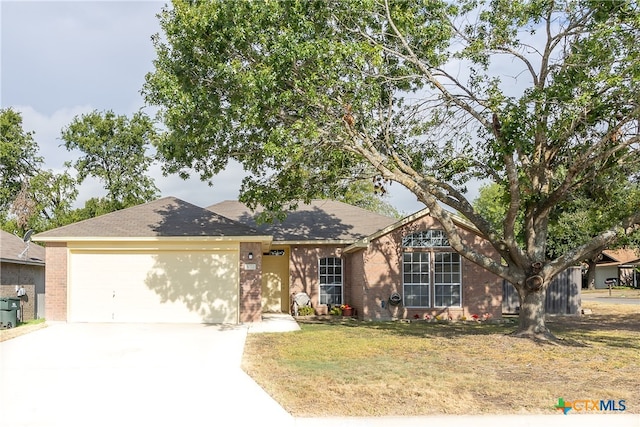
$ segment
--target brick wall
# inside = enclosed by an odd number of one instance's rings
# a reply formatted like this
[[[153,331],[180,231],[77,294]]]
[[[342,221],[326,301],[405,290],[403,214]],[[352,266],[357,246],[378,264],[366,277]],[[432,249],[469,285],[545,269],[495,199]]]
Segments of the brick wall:
[[[0,269],[0,297],[8,297],[17,298],[15,286],[22,286],[27,294],[21,297],[21,315],[23,321],[31,320],[36,318],[37,310],[37,298],[36,293],[44,293],[44,284],[45,266],[11,263],[2,263]]]
[[[342,247],[337,245],[309,246],[291,246],[290,259],[290,294],[302,292],[307,293],[310,297],[314,308],[318,307],[319,295],[319,259],[327,257],[336,257],[340,258],[342,254]],[[344,289],[344,294],[345,302],[352,304],[348,300],[351,296],[348,289]],[[348,264],[343,262],[343,280],[346,281],[347,275],[346,271]]]
[[[260,243],[241,243],[240,246],[240,311],[239,320],[241,323],[262,321],[262,248]],[[253,259],[248,259],[251,252]]]
[[[386,320],[392,318],[412,318],[416,315],[422,318],[426,313],[432,316],[440,315],[457,319],[463,316],[469,317],[474,314],[480,315],[488,313],[495,318],[501,317],[502,294],[501,279],[462,257],[462,307],[405,308],[402,304],[395,306],[389,304],[389,298],[394,291],[403,296],[402,259],[402,237],[417,231],[441,228],[438,222],[430,217],[425,217],[380,237],[372,242],[366,250],[350,254],[352,267],[349,282],[355,287],[362,287],[362,300],[352,302],[359,311],[359,317],[369,320]],[[463,240],[498,259],[497,255],[488,243],[473,233],[462,229]],[[452,251],[448,248],[434,248],[433,251]],[[430,291],[433,297],[433,286]]]
[[[48,242],[46,245],[46,269],[45,273],[46,291],[45,307],[46,319],[52,321],[67,321],[67,286],[68,282],[67,271],[67,251],[66,242]]]

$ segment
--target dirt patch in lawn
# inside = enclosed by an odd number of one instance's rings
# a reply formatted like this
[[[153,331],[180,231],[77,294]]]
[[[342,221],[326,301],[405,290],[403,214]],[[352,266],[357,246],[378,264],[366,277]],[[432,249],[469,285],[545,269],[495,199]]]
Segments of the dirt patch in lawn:
[[[609,305],[587,302],[582,307],[592,311],[590,315],[571,317],[549,317],[549,327],[561,340],[555,344],[538,343],[508,335],[515,329],[515,323],[452,323],[402,322],[316,321],[300,322],[302,331],[283,334],[250,334],[245,347],[243,368],[288,411],[296,416],[389,416],[398,415],[555,413],[558,399],[625,400],[628,413],[640,413],[640,380],[637,374],[640,367],[640,305]]]

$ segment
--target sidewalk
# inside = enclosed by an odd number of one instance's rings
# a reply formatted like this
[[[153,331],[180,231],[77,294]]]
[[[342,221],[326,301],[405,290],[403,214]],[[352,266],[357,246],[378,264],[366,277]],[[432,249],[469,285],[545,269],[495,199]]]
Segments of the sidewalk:
[[[475,416],[438,416],[416,417],[379,417],[375,418],[367,417],[359,418],[355,417],[305,418],[295,418],[294,427],[322,427],[326,426],[339,427],[412,427],[447,426],[458,427],[497,427],[501,426],[510,427],[600,427],[606,426],[625,427],[640,427],[640,414],[601,414],[559,415],[517,415],[495,416],[491,415]]]

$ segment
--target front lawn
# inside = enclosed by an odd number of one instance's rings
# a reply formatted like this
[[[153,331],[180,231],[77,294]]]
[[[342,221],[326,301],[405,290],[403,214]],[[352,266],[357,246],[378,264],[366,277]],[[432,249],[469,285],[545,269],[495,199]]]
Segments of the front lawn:
[[[607,305],[585,302],[582,307],[591,309],[593,314],[580,317],[551,317],[548,322],[551,329],[562,341],[558,344],[539,343],[509,336],[516,324],[425,323],[334,321],[301,323],[301,332],[268,334],[248,334],[242,368],[294,416],[383,416],[402,415],[554,413],[558,399],[626,400],[627,413],[640,413],[640,306]]]

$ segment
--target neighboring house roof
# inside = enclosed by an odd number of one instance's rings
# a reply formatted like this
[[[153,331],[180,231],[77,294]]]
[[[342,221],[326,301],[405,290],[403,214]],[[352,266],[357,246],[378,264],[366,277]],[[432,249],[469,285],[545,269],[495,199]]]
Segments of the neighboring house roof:
[[[37,234],[33,240],[46,241],[65,241],[97,239],[112,240],[126,238],[193,237],[249,237],[262,240],[266,236],[259,236],[255,229],[174,197],[166,197],[159,200],[117,211]]]
[[[259,224],[255,223],[255,217],[261,210],[252,211],[245,205],[238,201],[227,200],[210,206],[206,209],[256,228],[263,234],[273,235],[274,242],[289,243],[293,242],[304,243],[324,241],[323,243],[339,242],[352,243],[379,230],[383,229],[396,222],[396,218],[384,216],[361,208],[337,201],[324,200],[313,200],[308,204],[301,203],[295,211],[289,212],[284,220],[271,223]]]
[[[596,264],[599,266],[613,266],[625,264],[637,264],[639,260],[640,251],[633,249],[618,249],[616,250],[606,250],[602,251],[603,257],[601,261]]]
[[[31,243],[30,242],[28,251],[24,252],[28,245],[20,237],[2,230],[0,230],[0,261],[4,262],[24,264],[29,264],[44,265],[45,255],[45,249],[37,244]]]

